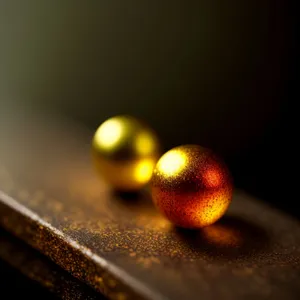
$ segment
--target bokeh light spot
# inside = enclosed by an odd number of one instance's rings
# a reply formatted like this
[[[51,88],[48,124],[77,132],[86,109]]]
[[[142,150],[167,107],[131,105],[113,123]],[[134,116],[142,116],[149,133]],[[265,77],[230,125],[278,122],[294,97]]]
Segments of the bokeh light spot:
[[[95,135],[95,144],[101,147],[106,150],[109,150],[115,147],[116,143],[118,143],[121,136],[122,136],[122,132],[123,128],[121,123],[117,120],[113,119],[110,119],[102,124],[97,131]]]
[[[155,162],[153,159],[144,159],[136,165],[134,173],[135,180],[140,183],[145,183],[149,181],[152,175],[153,170]]]

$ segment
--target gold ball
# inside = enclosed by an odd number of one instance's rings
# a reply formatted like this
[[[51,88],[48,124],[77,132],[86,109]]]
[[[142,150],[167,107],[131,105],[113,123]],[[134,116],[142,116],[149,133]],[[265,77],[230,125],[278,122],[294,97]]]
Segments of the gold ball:
[[[196,145],[184,145],[172,149],[163,155],[157,163],[152,176],[151,183],[152,197],[154,202],[157,207],[171,222],[180,227],[197,229],[211,224],[217,221],[226,211],[231,201],[233,188],[231,177],[226,166],[214,153],[207,149]]]
[[[104,179],[117,190],[126,191],[138,190],[150,181],[154,167],[159,157],[159,142],[154,132],[147,126],[140,121],[133,117],[124,115],[125,116],[116,116],[107,120],[99,126],[94,136],[92,144],[92,151],[96,168]]]

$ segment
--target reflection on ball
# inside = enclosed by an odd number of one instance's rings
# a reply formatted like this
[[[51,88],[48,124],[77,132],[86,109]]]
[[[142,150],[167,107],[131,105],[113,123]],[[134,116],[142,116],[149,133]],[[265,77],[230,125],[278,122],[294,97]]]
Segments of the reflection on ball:
[[[159,157],[159,145],[158,140],[154,132],[140,121],[130,116],[117,116],[109,119],[102,123],[95,133],[92,144],[93,155],[96,168],[104,179],[116,189],[126,191],[136,190],[140,188],[148,182],[152,175],[153,169]]]
[[[157,163],[152,175],[151,185],[153,201],[157,207],[171,222],[180,227],[197,229],[211,224],[217,221],[226,211],[231,201],[233,187],[230,174],[224,163],[208,149],[195,145],[184,145],[172,149],[163,155]]]

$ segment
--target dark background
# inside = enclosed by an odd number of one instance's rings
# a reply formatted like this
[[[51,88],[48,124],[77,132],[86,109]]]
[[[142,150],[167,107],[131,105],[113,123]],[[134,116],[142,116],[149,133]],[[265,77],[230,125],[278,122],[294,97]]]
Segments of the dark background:
[[[291,1],[270,0],[158,1],[119,0],[103,1],[0,1],[0,106],[13,106],[17,111],[27,107],[34,107],[67,115],[87,125],[93,130],[106,118],[121,113],[128,113],[144,119],[158,132],[166,150],[179,144],[196,143],[213,149],[225,159],[233,173],[236,185],[299,216],[296,206],[295,187],[292,183],[292,171],[295,167],[295,157],[292,153],[297,138],[296,129],[290,126],[291,114],[289,110],[298,88],[296,38],[296,10]]]

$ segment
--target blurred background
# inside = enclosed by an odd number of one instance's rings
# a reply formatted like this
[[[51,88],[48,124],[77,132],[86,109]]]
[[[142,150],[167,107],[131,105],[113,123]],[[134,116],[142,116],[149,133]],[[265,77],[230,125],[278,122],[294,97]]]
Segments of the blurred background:
[[[298,78],[296,74],[296,17],[289,1],[274,0],[156,1],[121,0],[99,1],[12,1],[0,1],[0,109],[11,106],[20,111],[24,107],[35,108],[62,114],[72,118],[94,130],[104,120],[113,115],[126,113],[145,119],[159,134],[166,150],[179,144],[196,143],[213,149],[225,159],[233,173],[236,185],[269,202],[299,215],[293,205],[290,169],[295,162],[291,152],[296,134],[293,139],[287,136],[292,133],[289,127],[290,115],[288,109],[298,86]]]

